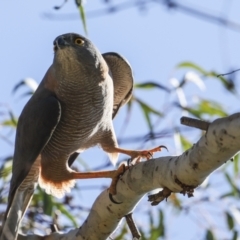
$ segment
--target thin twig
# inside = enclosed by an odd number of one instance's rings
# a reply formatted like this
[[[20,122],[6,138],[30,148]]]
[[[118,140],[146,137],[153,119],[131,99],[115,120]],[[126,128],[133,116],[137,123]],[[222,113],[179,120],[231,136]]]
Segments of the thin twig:
[[[180,120],[181,124],[191,127],[192,127],[203,130],[207,131],[208,128],[210,123],[202,120],[186,117],[182,117]]]
[[[234,73],[238,71],[240,71],[240,69],[236,69],[238,70],[234,70],[228,73],[220,74],[216,76],[218,77],[228,75]]]
[[[132,217],[132,213],[129,213],[129,214],[125,216],[126,221],[129,228],[132,234],[133,239],[140,239],[141,237],[141,235],[135,223],[133,218]]]
[[[141,1],[141,6],[147,7],[145,6],[154,3],[156,3],[164,5],[171,9],[178,11],[182,11],[183,13],[191,15],[197,18],[200,18],[206,21],[214,23],[222,26],[239,32],[240,30],[240,24],[237,23],[229,20],[225,18],[219,17],[210,13],[210,10],[209,12],[205,12],[196,8],[187,6],[188,5],[180,4],[179,2],[171,0],[161,0],[163,1],[155,0],[144,0],[146,1]],[[111,14],[129,9],[138,6],[137,1],[136,2],[132,1],[124,1],[126,2],[119,3],[114,5],[112,4],[109,6],[95,10],[89,11],[86,14],[88,18],[92,18],[104,16],[108,14]],[[76,18],[71,14],[69,15],[65,15],[65,19],[63,14],[62,16],[61,14],[61,18],[62,19],[58,18],[59,20],[66,19],[74,19]],[[57,17],[56,15],[48,14],[44,14],[46,18],[56,19]],[[80,16],[75,17],[77,18]]]
[[[61,5],[57,6],[54,6],[54,9],[57,10],[61,9],[66,3],[68,0],[64,0],[64,1]]]

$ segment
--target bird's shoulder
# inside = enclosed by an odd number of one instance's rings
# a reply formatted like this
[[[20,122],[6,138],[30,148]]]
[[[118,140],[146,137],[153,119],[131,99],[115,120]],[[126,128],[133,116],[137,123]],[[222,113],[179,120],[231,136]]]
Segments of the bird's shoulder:
[[[43,78],[42,82],[41,82],[43,86],[41,87],[43,87],[47,90],[51,91],[52,92],[56,92],[56,91],[58,87],[59,83],[56,78],[55,70],[52,64],[47,71],[44,77]]]

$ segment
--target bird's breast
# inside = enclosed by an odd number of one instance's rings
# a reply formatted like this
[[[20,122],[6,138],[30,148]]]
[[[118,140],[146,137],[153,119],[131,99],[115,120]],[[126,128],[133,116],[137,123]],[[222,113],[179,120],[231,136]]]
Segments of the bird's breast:
[[[68,155],[79,149],[85,149],[98,144],[102,134],[111,127],[113,102],[113,85],[111,77],[107,77],[104,81],[95,81],[91,79],[82,80],[74,84],[70,83],[64,86],[60,85],[61,89],[58,89],[57,96],[61,104],[61,118],[49,142],[46,147],[50,151],[52,156],[64,155],[65,152]]]

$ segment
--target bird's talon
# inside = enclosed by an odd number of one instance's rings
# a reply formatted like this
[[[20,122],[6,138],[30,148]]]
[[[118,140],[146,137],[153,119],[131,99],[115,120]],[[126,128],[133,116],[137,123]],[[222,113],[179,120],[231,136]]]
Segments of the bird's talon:
[[[168,152],[168,148],[166,146],[162,145],[159,146],[159,150],[160,152],[162,148],[166,149]]]
[[[133,166],[134,166],[134,161],[135,163],[134,159],[135,160],[134,158],[130,158],[129,160],[128,158],[128,163],[127,167],[129,168]]]
[[[122,202],[118,202],[113,199],[113,196],[110,192],[109,194],[109,198],[113,203],[118,204],[122,204]]]
[[[122,164],[122,166],[121,164],[117,170],[116,169],[113,177],[112,176],[112,181],[110,186],[109,189],[109,194],[114,195],[116,195],[117,191],[116,190],[116,186],[119,179],[119,178],[123,176],[124,172],[128,169],[130,168],[127,166],[124,165],[126,164]]]

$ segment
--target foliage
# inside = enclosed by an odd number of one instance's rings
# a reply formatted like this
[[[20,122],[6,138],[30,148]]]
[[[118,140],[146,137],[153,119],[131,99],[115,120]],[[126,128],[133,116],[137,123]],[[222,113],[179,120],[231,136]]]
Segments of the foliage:
[[[25,219],[24,230],[33,230],[36,226],[35,222],[40,222],[47,230],[54,223],[61,229],[65,229],[71,226],[78,226],[78,222],[75,213],[82,207],[73,205],[74,193],[65,197],[62,201],[57,201],[39,188],[38,188],[34,196],[27,214],[27,221]],[[227,116],[227,112],[221,104],[213,100],[199,99],[199,102],[190,104],[182,107],[180,101],[174,103],[172,111],[176,111],[180,109],[195,117],[207,120],[214,118]],[[230,169],[226,167],[222,171],[222,175],[229,187],[227,192],[218,196],[218,201],[222,201],[227,198],[234,200],[239,199],[240,191],[236,183],[238,175],[239,158],[237,155],[234,159],[234,163]],[[154,223],[152,212],[148,212],[149,217],[148,230],[146,233],[146,228],[139,228],[143,239],[164,239],[166,232],[166,225],[165,212],[160,206],[158,218],[158,223]],[[166,113],[164,114],[157,110],[152,106],[146,103],[143,99],[133,96],[131,101],[131,105],[137,105],[141,110],[149,128],[149,133],[154,132],[154,126],[152,122],[152,116],[163,119],[168,117]],[[150,91],[155,89],[159,91],[163,91],[169,95],[174,95],[179,89],[183,90],[191,81],[180,82],[178,87],[172,88],[161,85],[157,82],[147,82],[135,85],[135,93],[139,90]],[[12,156],[2,159],[1,170],[1,185],[0,189],[2,204],[6,203],[7,192],[5,185],[9,181],[11,172],[11,166]],[[196,74],[204,74],[204,78],[207,77],[206,80],[210,77],[220,82],[225,89],[229,90],[229,86],[225,83],[229,81],[223,77],[219,80],[216,72],[214,75],[204,70],[195,64],[188,62],[178,64],[177,68],[188,68],[196,71]],[[236,220],[232,212],[227,209],[225,210],[226,226],[233,235],[232,239],[236,239],[238,232],[235,224]],[[2,128],[10,128],[15,129],[17,124],[17,118],[11,110],[7,110],[4,118],[2,118],[1,123]],[[179,211],[185,209],[190,209],[192,206],[185,207],[181,196],[173,193],[169,199],[168,204],[174,209]],[[192,144],[186,135],[183,127],[178,126],[178,130],[179,142],[183,150],[188,149]],[[33,80],[29,81],[21,80],[14,88],[14,94],[23,86],[32,89],[21,97],[26,97],[36,89],[33,85]],[[123,225],[120,231],[113,239],[124,239],[129,233],[126,225]],[[213,229],[206,229],[205,239],[216,239]],[[197,204],[203,208],[210,199],[202,198]],[[210,192],[213,187],[209,184],[204,189]],[[171,131],[170,136],[176,135],[176,131]],[[229,93],[234,94],[235,90],[234,87]],[[75,187],[74,192],[81,191]],[[57,217],[60,211],[61,218]],[[230,172],[234,172],[234,178]],[[69,222],[70,225],[62,223]],[[128,110],[132,112],[132,107]],[[64,217],[65,221],[61,221]],[[170,110],[168,114],[172,112]]]
[[[160,119],[163,124],[162,129],[168,129],[164,133],[165,137],[174,138],[176,146],[180,146],[181,150],[187,150],[193,143],[192,135],[202,134],[194,130],[190,130],[176,123],[174,127],[169,130],[167,120],[173,116],[173,113],[177,113],[180,119],[181,114],[188,114],[194,117],[209,121],[218,117],[226,117],[229,113],[222,103],[216,100],[199,97],[197,102],[194,102],[192,98],[186,96],[185,92],[187,88],[192,83],[199,87],[204,85],[208,86],[209,81],[217,81],[227,93],[236,97],[238,93],[234,82],[230,78],[226,78],[213,70],[206,70],[194,63],[187,61],[179,63],[175,69],[180,72],[184,71],[181,81],[176,82],[168,87],[156,81],[147,81],[135,84],[135,93],[128,106],[128,110],[127,115],[132,117],[133,106],[137,106],[140,110],[148,128],[148,140],[159,138],[159,134],[155,129],[155,125]],[[226,207],[222,209],[212,205],[211,192],[216,189],[215,183],[210,181],[205,183],[198,191],[202,197],[197,196],[195,200],[183,201],[183,197],[176,194],[172,194],[165,205],[161,205],[155,208],[155,216],[150,206],[147,212],[148,217],[147,224],[139,228],[143,239],[153,240],[158,239],[165,239],[169,230],[169,225],[166,208],[175,210],[171,214],[178,215],[182,212],[186,213],[185,217],[190,217],[194,215],[194,209],[199,208],[215,210],[224,215],[224,227],[227,234],[227,239],[238,239],[240,230],[237,224],[240,211],[239,207],[231,208],[227,206],[237,205],[235,203],[240,199],[240,190],[238,186],[239,170],[239,154],[233,158],[233,164],[225,166],[218,171],[221,181],[225,183],[226,188],[217,195],[214,200],[217,205],[226,202]],[[53,224],[57,225],[60,230],[79,225],[79,210],[83,212],[90,211],[82,206],[74,204],[74,197],[78,194],[85,190],[75,187],[71,194],[59,201],[48,195],[39,188],[37,190],[33,198],[27,214],[23,230],[28,231],[33,231],[38,227],[37,223],[41,223],[42,227],[41,231],[45,233],[50,230]],[[11,174],[11,166],[12,156],[2,156],[0,168],[1,177],[0,184],[0,216],[5,207],[7,200],[8,184]],[[18,118],[12,110],[4,108],[0,120],[0,135],[1,141],[8,141],[11,137],[6,131],[15,131],[17,124]],[[165,94],[169,100],[167,103],[167,111],[161,111],[166,109],[166,104],[160,102],[156,105],[149,104],[146,99],[142,99],[137,96],[138,91],[158,91]],[[23,79],[13,89],[15,95],[22,86],[28,91],[20,97],[28,97],[33,93],[36,88],[37,83],[32,79]],[[209,240],[219,239],[218,231],[204,215],[199,217],[207,222],[204,226],[204,239]],[[126,239],[130,234],[126,224],[123,224],[114,237],[115,240]],[[87,34],[87,23],[83,5],[81,1],[76,2],[85,31]],[[78,162],[82,167],[88,168],[84,160]],[[141,136],[139,141],[144,142],[145,136]],[[214,218],[214,224],[218,224],[218,219]],[[56,10],[61,7],[55,7]]]

